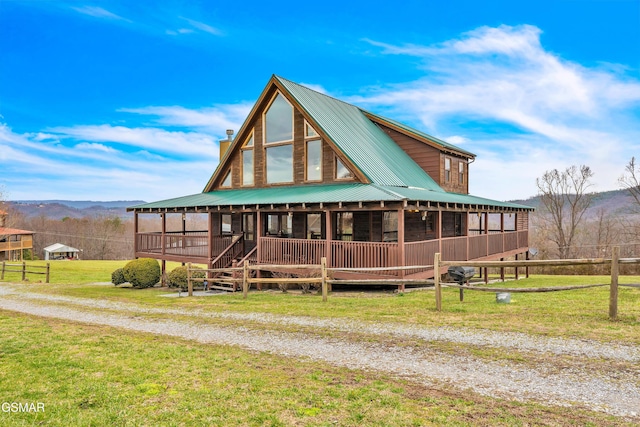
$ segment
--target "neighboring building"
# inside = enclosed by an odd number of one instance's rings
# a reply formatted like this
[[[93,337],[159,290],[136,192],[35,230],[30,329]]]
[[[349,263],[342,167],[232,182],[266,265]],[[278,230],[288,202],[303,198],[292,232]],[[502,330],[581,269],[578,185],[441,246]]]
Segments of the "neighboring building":
[[[33,231],[24,230],[6,227],[7,221],[7,213],[3,211],[0,211],[0,261],[22,261],[25,249],[32,252],[33,246]]]
[[[329,267],[378,267],[428,265],[433,263],[434,254],[440,251],[444,260],[498,259],[528,252],[528,214],[533,208],[468,195],[471,165],[475,158],[474,154],[395,121],[363,110],[277,76],[272,76],[234,140],[228,130],[228,140],[221,142],[220,162],[202,193],[131,207],[135,215],[135,255],[167,261],[203,263],[215,268],[227,266],[234,260],[250,259],[254,262],[284,264],[317,263],[325,256]],[[207,230],[185,230],[185,216],[196,213],[208,215]],[[161,217],[160,226],[151,232],[140,232],[140,220],[149,216]],[[168,214],[182,214],[182,231],[167,231]],[[405,277],[433,277],[433,271],[417,269],[405,273]],[[388,271],[372,271],[361,275],[394,276],[402,273]]]
[[[78,259],[80,250],[75,248],[58,243],[48,246],[43,249],[46,260],[70,259],[68,260]]]

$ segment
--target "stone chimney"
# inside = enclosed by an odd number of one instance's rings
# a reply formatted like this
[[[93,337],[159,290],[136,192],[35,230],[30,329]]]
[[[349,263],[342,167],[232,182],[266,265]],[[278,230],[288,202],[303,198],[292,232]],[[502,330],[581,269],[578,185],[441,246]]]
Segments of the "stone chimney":
[[[227,140],[220,140],[219,142],[220,154],[220,158],[221,160],[229,148],[232,142],[233,138],[234,131],[230,129],[229,128],[226,132],[227,136]]]

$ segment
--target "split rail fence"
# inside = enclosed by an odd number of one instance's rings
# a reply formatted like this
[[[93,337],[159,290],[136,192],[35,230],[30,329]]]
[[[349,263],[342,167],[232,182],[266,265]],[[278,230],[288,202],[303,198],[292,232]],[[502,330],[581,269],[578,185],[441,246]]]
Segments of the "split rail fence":
[[[208,278],[192,278],[192,267],[188,265],[188,295],[193,295],[193,282],[206,282],[212,288],[234,291],[241,288],[245,299],[251,286],[255,284],[259,290],[262,284],[313,284],[320,285],[323,301],[327,301],[330,288],[333,284],[350,285],[398,285],[402,291],[407,284],[434,286],[436,311],[442,311],[442,287],[459,288],[462,301],[463,290],[499,293],[505,292],[514,293],[551,292],[610,286],[609,316],[611,320],[617,319],[618,293],[619,285],[640,288],[640,284],[619,284],[619,265],[624,264],[640,264],[640,258],[619,258],[620,247],[613,247],[611,258],[551,260],[480,261],[441,261],[441,254],[436,252],[433,265],[369,268],[326,268],[326,258],[321,258],[321,264],[291,265],[272,264],[274,265],[244,263],[243,266],[230,268],[197,270],[207,272]],[[449,266],[465,266],[483,268],[504,268],[508,267],[521,268],[551,266],[575,266],[578,265],[611,265],[611,283],[537,288],[504,288],[471,286],[441,281],[441,274],[446,273]],[[431,279],[380,278],[374,279],[332,279],[334,272],[362,272],[402,270],[415,271],[416,269],[440,272]],[[253,272],[294,271],[300,273],[306,270],[315,274],[298,274],[307,277],[267,278]],[[226,273],[230,276],[223,279],[211,278],[217,273]],[[232,283],[232,286],[218,286],[216,282]]]
[[[21,273],[21,280],[25,281],[27,277],[27,274],[45,275],[45,283],[49,283],[50,277],[50,265],[48,262],[45,266],[33,265],[28,265],[24,262],[18,264],[14,263],[9,263],[2,261],[0,269],[0,280],[5,280],[5,272],[14,273]]]

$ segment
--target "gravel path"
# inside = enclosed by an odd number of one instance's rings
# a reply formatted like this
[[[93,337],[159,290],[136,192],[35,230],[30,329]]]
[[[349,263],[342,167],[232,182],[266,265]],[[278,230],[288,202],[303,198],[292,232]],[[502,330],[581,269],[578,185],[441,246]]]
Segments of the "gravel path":
[[[610,346],[591,341],[533,336],[525,334],[470,330],[459,328],[433,328],[401,325],[274,315],[255,313],[213,313],[196,310],[149,308],[129,303],[36,294],[5,284],[0,284],[0,308],[34,315],[110,326],[150,333],[174,336],[203,342],[238,346],[253,351],[264,351],[287,357],[306,357],[350,368],[382,371],[401,376],[426,384],[441,382],[487,395],[524,401],[528,400],[557,405],[577,405],[623,417],[640,417],[640,370],[634,369],[619,375],[606,371],[589,369],[589,361],[606,359],[612,363],[622,362],[636,365],[640,360],[640,347],[627,345]],[[443,341],[457,344],[512,349],[529,352],[549,359],[549,363],[536,363],[535,368],[503,360],[495,361],[467,356],[457,356],[431,349],[427,346],[403,346],[407,338],[424,342]],[[309,333],[286,332],[270,329],[253,330],[240,325],[247,321],[272,325],[288,325],[318,328],[325,331],[350,332],[381,337],[393,344],[382,344],[358,339],[351,334],[346,339],[339,335],[329,338]],[[554,355],[567,355],[580,361],[562,370],[553,362]],[[230,325],[208,325],[204,327],[197,322],[204,317],[236,320]],[[143,314],[187,316],[186,320],[152,319],[134,316]]]

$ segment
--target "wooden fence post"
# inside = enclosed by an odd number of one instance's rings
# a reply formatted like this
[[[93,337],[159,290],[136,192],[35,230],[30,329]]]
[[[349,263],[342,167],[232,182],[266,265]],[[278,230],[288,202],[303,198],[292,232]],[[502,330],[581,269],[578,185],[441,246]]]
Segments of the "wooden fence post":
[[[249,279],[248,281],[249,275],[249,261],[248,259],[244,261],[243,266],[243,275],[242,279],[243,299],[247,299],[248,292],[249,288]]]
[[[46,270],[45,283],[49,283],[50,279],[50,263],[47,263],[46,266]]]
[[[322,294],[322,298],[323,302],[326,302],[328,297],[328,292],[327,275],[326,266],[327,258],[322,256],[321,261],[321,276],[322,280],[321,284]]]
[[[617,320],[618,287],[619,261],[620,247],[615,245],[612,249],[611,270],[610,298],[609,307],[609,314],[610,320]]]
[[[22,281],[25,281],[26,279],[26,262],[22,262]]]
[[[188,290],[188,296],[193,296],[193,287],[192,278],[191,263],[189,262],[187,266],[187,270]]]
[[[0,275],[0,280],[4,280],[6,264],[4,260],[2,263],[2,269]]]
[[[436,308],[437,312],[442,310],[442,298],[440,280],[440,260],[441,254],[437,252],[434,257],[434,282],[435,290]]]

